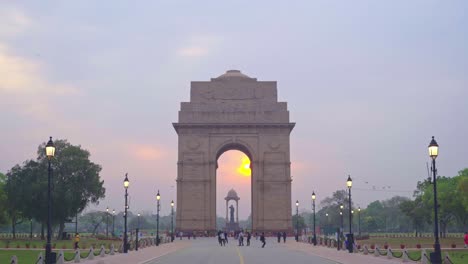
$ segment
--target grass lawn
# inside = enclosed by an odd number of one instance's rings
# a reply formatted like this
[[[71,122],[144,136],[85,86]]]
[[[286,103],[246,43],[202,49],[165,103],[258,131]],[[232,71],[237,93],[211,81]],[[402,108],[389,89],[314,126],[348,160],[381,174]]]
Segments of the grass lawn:
[[[442,251],[442,256],[444,259],[446,252],[448,253],[451,260],[454,264],[464,264],[468,263],[468,249],[458,249],[454,250]],[[420,259],[421,255],[421,250],[409,250],[408,252],[409,258],[414,260],[419,259]],[[400,256],[401,250],[392,250],[395,254],[395,256]],[[428,255],[429,258],[429,253],[433,252],[428,250],[427,251],[426,251]]]
[[[45,257],[45,252],[44,248],[46,241],[39,240],[19,239],[14,240],[10,239],[0,239],[0,248],[10,248],[8,249],[0,250],[0,263],[10,263],[11,256],[16,255],[20,264],[35,263],[41,251]],[[82,238],[79,244],[81,249],[81,256],[84,257],[88,255],[88,250],[92,245],[95,250],[95,254],[98,254],[101,245],[104,245],[108,250],[113,243],[116,249],[121,245],[120,240],[98,240],[94,238]],[[59,249],[69,249],[64,252],[65,256],[65,259],[69,260],[74,257],[74,252],[73,250],[74,242],[70,240],[53,240],[52,245],[56,244],[54,252],[58,253]],[[29,250],[27,247],[29,244]]]
[[[411,238],[401,237],[397,238],[385,237],[370,237],[369,239],[363,240],[358,240],[357,243],[361,245],[368,244],[366,245],[377,244],[382,248],[386,242],[392,249],[400,249],[400,245],[402,244],[406,246],[406,248],[416,248],[416,244],[420,244],[422,248],[431,248],[434,242],[434,238]],[[440,238],[441,248],[451,248],[452,243],[456,244],[457,248],[463,248],[464,245],[463,238]]]
[[[28,244],[30,249],[35,249],[45,248],[46,240],[38,240],[18,239],[14,240],[10,239],[2,239],[0,242],[0,248],[6,248],[15,249],[19,248],[26,249]],[[116,247],[120,246],[121,240],[98,240],[94,238],[82,238],[79,244],[80,248],[85,249],[89,249],[92,245],[94,249],[99,248],[102,244],[108,249],[112,243]],[[52,245],[57,249],[74,249],[74,242],[71,240],[53,240]]]

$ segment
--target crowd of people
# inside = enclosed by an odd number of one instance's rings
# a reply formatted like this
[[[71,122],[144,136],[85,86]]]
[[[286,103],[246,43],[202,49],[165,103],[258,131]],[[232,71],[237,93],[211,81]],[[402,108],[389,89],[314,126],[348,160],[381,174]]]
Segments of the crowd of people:
[[[240,232],[235,232],[234,235],[234,239],[238,241],[238,246],[244,246],[244,239],[246,240],[246,244],[245,246],[250,246],[250,242],[252,237],[252,234],[248,231],[244,233],[243,230],[238,231]],[[228,239],[228,232],[218,231],[217,235],[218,241],[220,246],[226,246],[229,240]],[[266,243],[265,234],[262,232],[260,236],[260,241],[262,244],[262,248],[264,248]],[[254,236],[257,241],[258,237],[259,237],[257,231],[254,235]]]

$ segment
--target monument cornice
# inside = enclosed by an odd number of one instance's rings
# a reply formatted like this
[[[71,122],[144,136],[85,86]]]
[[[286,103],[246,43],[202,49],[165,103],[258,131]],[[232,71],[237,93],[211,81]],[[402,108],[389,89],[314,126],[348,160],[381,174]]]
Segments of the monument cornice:
[[[290,132],[295,126],[295,122],[291,122],[287,123],[174,123],[172,124],[178,134],[180,129],[204,129],[204,130],[208,129],[229,128],[246,128],[275,129],[288,129]]]

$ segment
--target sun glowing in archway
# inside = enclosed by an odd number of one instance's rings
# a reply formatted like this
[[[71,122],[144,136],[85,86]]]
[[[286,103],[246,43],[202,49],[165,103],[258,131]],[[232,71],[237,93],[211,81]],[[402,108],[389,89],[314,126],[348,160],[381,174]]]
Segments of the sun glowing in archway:
[[[243,156],[245,157],[242,157],[242,162],[240,166],[237,170],[242,176],[251,176],[250,160],[249,159],[247,156]]]

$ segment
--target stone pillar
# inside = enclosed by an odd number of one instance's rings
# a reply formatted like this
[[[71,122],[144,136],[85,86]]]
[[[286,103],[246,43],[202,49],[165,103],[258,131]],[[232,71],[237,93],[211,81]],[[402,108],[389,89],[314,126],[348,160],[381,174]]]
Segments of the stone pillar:
[[[238,214],[238,200],[236,200],[236,222],[239,223]]]
[[[228,200],[226,200],[226,223],[230,222],[229,221],[228,218],[229,220],[228,215]]]

